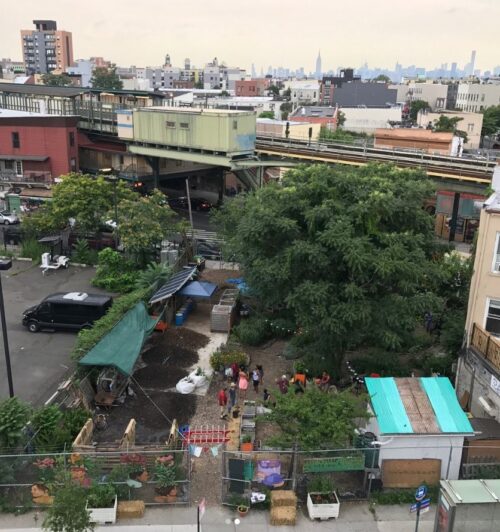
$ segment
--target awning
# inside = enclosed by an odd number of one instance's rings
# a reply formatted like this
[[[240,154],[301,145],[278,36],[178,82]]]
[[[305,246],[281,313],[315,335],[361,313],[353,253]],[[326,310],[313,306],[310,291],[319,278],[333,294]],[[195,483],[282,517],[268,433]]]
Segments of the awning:
[[[0,160],[15,160],[26,161],[43,162],[50,158],[48,157],[50,156],[42,155],[10,155],[12,154],[6,155],[0,154]]]
[[[40,199],[44,198],[49,199],[53,197],[52,189],[40,188],[24,188],[18,195],[23,198]]]
[[[180,271],[173,275],[170,280],[159,289],[152,297],[149,302],[149,304],[153,304],[164,300],[169,298],[180,290],[187,282],[191,280],[197,270],[196,266],[187,268]]]
[[[179,292],[179,295],[189,297],[210,298],[217,289],[217,285],[209,282],[199,281],[191,281],[190,283],[185,285]]]
[[[150,317],[143,302],[139,302],[130,310],[121,319],[79,362],[80,365],[114,367],[122,373],[128,376],[132,374],[134,366],[143,346],[145,340],[153,330],[159,319]]]

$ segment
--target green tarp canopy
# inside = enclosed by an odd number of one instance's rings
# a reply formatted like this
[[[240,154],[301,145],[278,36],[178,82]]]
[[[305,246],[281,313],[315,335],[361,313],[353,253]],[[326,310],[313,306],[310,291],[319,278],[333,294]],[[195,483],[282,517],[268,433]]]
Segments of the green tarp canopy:
[[[78,363],[82,365],[114,367],[122,373],[128,376],[132,374],[135,363],[140,353],[145,340],[150,335],[158,321],[159,318],[153,318],[149,316],[144,302],[139,302],[121,318],[121,319]]]

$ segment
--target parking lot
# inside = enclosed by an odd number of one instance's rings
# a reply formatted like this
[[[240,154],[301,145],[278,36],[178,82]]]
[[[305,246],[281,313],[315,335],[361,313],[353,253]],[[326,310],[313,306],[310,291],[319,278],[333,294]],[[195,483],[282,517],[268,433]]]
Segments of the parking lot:
[[[104,293],[90,285],[90,280],[96,272],[93,268],[82,268],[72,267],[51,272],[43,277],[39,267],[28,262],[13,262],[12,269],[2,273],[2,280],[4,297],[15,394],[24,400],[34,403],[42,403],[50,397],[63,377],[74,365],[69,356],[76,337],[76,333],[63,331],[30,333],[22,324],[22,315],[24,310],[38,303],[50,293],[76,291]],[[0,346],[0,400],[8,397],[8,387],[3,350],[3,342]]]

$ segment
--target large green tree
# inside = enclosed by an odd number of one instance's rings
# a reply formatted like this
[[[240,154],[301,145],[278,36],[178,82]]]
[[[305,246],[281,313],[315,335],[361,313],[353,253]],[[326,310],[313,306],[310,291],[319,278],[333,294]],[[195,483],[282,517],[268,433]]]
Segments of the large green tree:
[[[391,349],[399,349],[408,342],[415,327],[426,311],[439,308],[441,301],[432,290],[433,271],[438,267],[432,217],[423,208],[424,200],[433,194],[433,185],[423,172],[416,170],[403,170],[387,165],[371,165],[355,169],[317,165],[298,168],[287,173],[281,186],[272,184],[251,194],[230,200],[215,217],[219,230],[223,234],[229,249],[241,264],[246,280],[252,291],[268,309],[286,311],[315,342],[317,355],[330,358],[339,365],[346,350],[362,344],[378,345]]]
[[[116,72],[116,67],[113,66],[109,68],[103,67],[96,67],[93,71],[91,80],[91,84],[92,88],[106,90],[119,90],[123,88],[123,83]]]
[[[463,120],[463,117],[449,117],[445,115],[440,115],[439,119],[435,122],[433,129],[437,132],[451,132],[458,136],[462,137],[464,140],[464,142],[467,142],[467,133],[463,131],[458,129],[458,123]]]
[[[44,85],[55,86],[71,86],[72,82],[70,76],[65,73],[59,75],[50,73],[42,74],[42,80]]]
[[[410,103],[410,110],[409,114],[410,118],[413,122],[416,122],[419,110],[425,110],[430,108],[430,106],[427,101],[421,100],[415,100]]]
[[[63,176],[61,181],[53,189],[53,199],[24,220],[27,231],[33,230],[34,234],[46,233],[63,229],[72,221],[76,230],[83,232],[92,232],[98,230],[107,217],[108,213],[114,205],[116,192],[116,202],[127,199],[131,200],[138,197],[127,185],[124,181],[119,180],[115,184],[101,175],[96,177],[77,173]]]
[[[492,136],[500,134],[500,105],[495,106],[489,107],[483,111],[483,118],[482,135]]]

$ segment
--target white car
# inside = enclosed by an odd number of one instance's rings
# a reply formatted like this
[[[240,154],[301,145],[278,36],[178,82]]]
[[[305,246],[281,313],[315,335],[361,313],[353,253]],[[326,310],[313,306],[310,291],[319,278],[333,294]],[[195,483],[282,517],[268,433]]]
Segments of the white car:
[[[19,223],[19,219],[15,213],[12,213],[8,211],[3,211],[1,212],[0,213],[0,224],[8,225],[11,224],[15,224]]]

